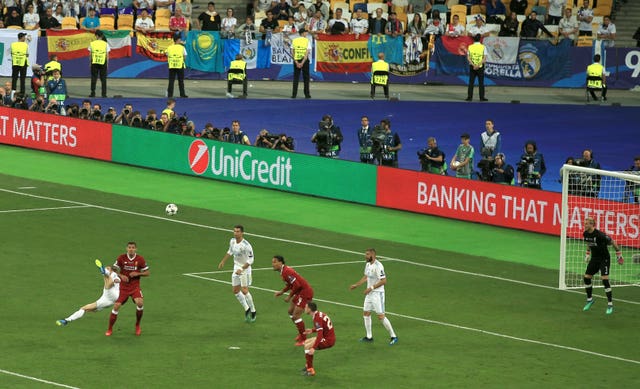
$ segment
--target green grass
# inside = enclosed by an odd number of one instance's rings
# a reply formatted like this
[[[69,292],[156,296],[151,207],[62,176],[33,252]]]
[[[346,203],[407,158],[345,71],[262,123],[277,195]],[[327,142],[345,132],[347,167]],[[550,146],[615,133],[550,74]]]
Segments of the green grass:
[[[583,293],[557,291],[557,270],[460,253],[470,250],[444,251],[391,239],[378,239],[281,222],[277,218],[253,217],[182,205],[177,217],[165,218],[163,202],[2,175],[0,188],[98,206],[19,212],[4,211],[69,206],[74,204],[0,191],[0,223],[2,230],[0,273],[3,279],[0,369],[75,387],[186,388],[234,387],[285,388],[296,387],[464,387],[575,387],[594,380],[603,380],[611,387],[631,387],[637,385],[640,351],[637,346],[638,301],[637,288],[615,288],[616,310],[612,316],[604,315],[605,301],[600,297],[591,312],[583,313]],[[108,264],[124,251],[127,240],[135,240],[150,265],[151,276],[142,280],[145,302],[142,337],[133,336],[135,311],[132,303],[123,306],[112,338],[104,337],[109,312],[91,313],[61,329],[54,322],[99,297],[102,282],[93,262],[96,257]],[[332,349],[320,351],[315,358],[317,377],[301,377],[297,371],[305,364],[302,350],[293,346],[295,330],[286,313],[287,305],[272,293],[284,286],[278,274],[269,269],[271,257],[278,252],[311,283],[320,309],[332,317],[338,341]],[[390,348],[386,330],[374,319],[374,344],[362,344],[357,341],[364,333],[361,310],[363,288],[350,292],[347,287],[362,276],[365,247],[376,247],[388,274],[386,308],[401,342]],[[230,291],[230,263],[222,274],[215,268],[227,249],[233,224],[243,223],[256,254],[253,295],[258,309],[258,322],[244,324],[242,309]],[[0,372],[0,387],[45,387],[42,383]],[[135,181],[122,180],[122,187],[138,185]],[[205,272],[202,279],[184,274]],[[461,223],[460,233],[474,225]],[[233,185],[239,197],[245,189]]]

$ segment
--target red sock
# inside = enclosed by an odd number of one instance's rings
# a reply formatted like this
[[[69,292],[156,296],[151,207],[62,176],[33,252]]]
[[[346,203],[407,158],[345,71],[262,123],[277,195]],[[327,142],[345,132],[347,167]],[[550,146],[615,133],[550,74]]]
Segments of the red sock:
[[[305,354],[306,360],[306,368],[309,369],[313,368],[313,355],[307,354]]]
[[[109,321],[109,325],[108,329],[111,330],[112,330],[112,328],[117,319],[118,316],[115,314],[111,313],[110,316]]]
[[[303,339],[306,339],[306,335],[304,334],[305,330],[305,325],[303,320],[302,319],[298,319],[299,321],[293,323],[295,324],[297,328],[299,333]]]
[[[144,311],[142,310],[136,310],[136,325],[139,325]]]

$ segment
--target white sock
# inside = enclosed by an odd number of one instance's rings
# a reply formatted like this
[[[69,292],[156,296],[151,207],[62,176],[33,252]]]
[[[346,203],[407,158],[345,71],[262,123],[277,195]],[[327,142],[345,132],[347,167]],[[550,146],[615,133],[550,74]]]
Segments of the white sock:
[[[396,337],[396,335],[390,322],[386,316],[382,319],[382,323],[385,328],[389,333],[391,338],[392,337]]]
[[[252,296],[250,292],[248,292],[248,293],[244,295],[246,301],[252,313],[256,311],[255,306],[253,301]]]
[[[85,310],[81,309],[79,309],[79,310],[70,315],[69,317],[64,320],[69,321],[73,321],[79,319],[84,316]]]
[[[235,294],[236,297],[240,303],[243,307],[245,311],[248,309],[249,309],[249,305],[247,303],[245,296],[242,292],[237,292],[239,293]]]
[[[364,324],[366,332],[366,337],[368,338],[372,338],[372,323],[371,316],[364,316]]]

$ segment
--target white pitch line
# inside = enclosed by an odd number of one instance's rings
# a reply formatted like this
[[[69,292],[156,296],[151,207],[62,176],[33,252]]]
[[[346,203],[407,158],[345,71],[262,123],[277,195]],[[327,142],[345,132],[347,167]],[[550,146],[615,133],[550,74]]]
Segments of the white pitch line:
[[[232,233],[232,229],[218,227],[185,221],[167,217],[147,214],[75,201],[49,197],[14,191],[0,188],[0,192],[5,192],[30,197],[63,202],[87,206],[99,209],[165,221],[201,228]],[[432,265],[391,257],[379,256],[379,258],[433,269],[495,280],[557,291],[573,293],[582,293],[574,290],[561,290],[556,287],[500,277],[486,274],[470,272],[461,270]],[[245,232],[245,235],[271,240],[334,251],[351,254],[362,255],[362,252],[312,243],[293,240]],[[633,301],[621,299],[615,299],[618,302],[640,305],[640,301]],[[594,296],[600,298],[605,298],[602,296]]]
[[[640,361],[596,352],[569,346],[567,346],[520,337],[500,333],[446,322],[433,320],[412,316],[386,311],[385,314],[398,317],[422,322],[437,325],[483,334],[516,341],[544,346],[581,353],[614,360],[640,365]],[[318,301],[334,305],[362,310],[362,306],[358,306],[329,300],[321,299],[314,297],[314,301]],[[210,278],[200,276],[193,273],[186,273],[182,275],[202,279],[208,281],[231,285],[231,282]],[[278,291],[259,287],[252,285],[250,288],[273,293]]]
[[[21,374],[6,370],[0,369],[0,373],[1,373],[31,380],[61,387],[72,389],[79,389],[79,388],[72,386],[67,385],[58,383],[51,381],[45,380],[30,376]]]
[[[363,261],[348,261],[344,262],[321,263],[302,265],[296,265],[295,268],[310,267],[326,266],[339,265],[350,264],[363,263]],[[218,271],[203,272],[187,273],[182,275],[190,275],[213,274],[230,273],[234,270],[220,270]],[[252,268],[252,272],[257,271],[274,270],[272,267],[267,267],[265,268]]]
[[[29,212],[41,211],[54,210],[68,209],[83,208],[87,208],[92,206],[86,205],[79,205],[77,206],[53,207],[39,208],[37,208],[17,209],[9,210],[0,210],[0,213],[8,213]]]
[[[23,187],[19,187],[17,188],[21,190],[36,189],[36,187],[30,186],[27,186]]]

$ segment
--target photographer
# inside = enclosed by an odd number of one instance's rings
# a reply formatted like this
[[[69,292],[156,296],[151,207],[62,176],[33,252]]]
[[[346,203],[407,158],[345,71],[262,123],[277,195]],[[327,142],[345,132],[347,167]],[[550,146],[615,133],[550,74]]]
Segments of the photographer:
[[[312,136],[311,141],[312,143],[316,143],[316,148],[319,156],[330,158],[339,158],[343,136],[340,127],[334,125],[332,117],[328,114],[323,116],[322,121],[319,122],[318,127],[318,131]]]
[[[120,124],[127,126],[140,127],[132,124],[133,114],[133,109],[132,104],[128,103],[126,103],[123,107],[123,109],[119,115],[114,119],[114,122]],[[147,127],[152,129],[152,126]]]
[[[132,127],[154,130],[155,130],[155,122],[153,123],[146,123],[143,119],[141,114],[139,111],[135,111],[130,114],[130,121],[128,125]]]
[[[598,197],[601,183],[601,176],[594,174],[580,173],[580,194],[589,197]],[[599,170],[601,167],[599,163],[593,159],[593,155],[592,150],[586,148],[583,152],[583,158],[575,161],[577,166],[580,166]]]
[[[104,122],[107,123],[114,123],[117,115],[117,113],[114,107],[109,107],[107,112],[104,116]]]
[[[44,96],[38,96],[32,100],[32,103],[30,107],[29,105],[29,110],[31,111],[40,112],[44,112],[45,108]]]
[[[48,103],[44,111],[49,114],[54,114],[58,115],[60,114],[64,114],[63,108],[61,104],[59,104],[55,98],[50,98]]]
[[[254,143],[254,146],[262,148],[273,148],[276,141],[277,141],[278,137],[270,134],[268,132],[266,129],[261,129]]]
[[[100,104],[94,104],[93,109],[91,113],[89,118],[90,120],[99,121],[103,121],[103,117]]]
[[[191,121],[184,121],[180,123],[181,127],[181,135],[195,137],[195,130],[194,123]]]
[[[436,138],[430,136],[427,141],[427,148],[420,149],[417,153],[421,166],[421,171],[441,175],[446,175],[447,166],[445,160],[445,153],[438,148]]]
[[[624,194],[624,202],[629,202],[630,199],[632,203],[640,203],[640,184],[632,181],[626,181],[625,185]],[[640,155],[635,157],[634,158],[634,163],[626,172],[636,175],[640,175]]]
[[[543,155],[537,152],[537,145],[535,141],[530,140],[525,143],[524,154],[520,157],[520,161],[517,165],[518,179],[519,184],[524,187],[542,189],[541,184],[541,180],[546,171],[546,167]]]
[[[22,93],[16,93],[15,92],[14,97],[12,104],[12,108],[27,110],[29,109],[29,106],[26,100],[26,96]]]
[[[382,119],[379,125],[375,127],[372,136],[372,152],[375,160],[377,160],[379,165],[394,167],[398,167],[398,157],[397,152],[402,149],[402,144],[399,135],[396,133],[391,131],[391,123],[389,119]]]
[[[240,128],[240,124],[239,120],[232,120],[232,127],[231,132],[228,137],[228,141],[232,143],[245,145],[250,146],[251,144],[248,137]]]
[[[278,150],[286,151],[289,152],[293,152],[294,150],[294,139],[291,137],[286,136],[286,134],[280,134],[277,138],[272,148]]]
[[[506,159],[504,153],[498,153],[495,157],[491,175],[491,182],[509,185],[513,184],[514,174],[514,168],[510,165],[506,164]]]
[[[41,97],[46,99],[45,76],[44,72],[39,64],[34,64],[32,67],[32,72],[33,74],[31,80],[31,98],[34,99]]]
[[[144,126],[149,129],[153,128],[155,122],[158,120],[157,117],[156,111],[153,109],[149,109],[147,112],[146,118],[144,120]]]

